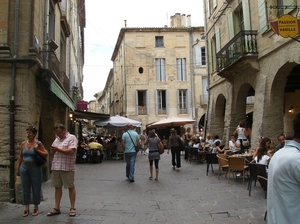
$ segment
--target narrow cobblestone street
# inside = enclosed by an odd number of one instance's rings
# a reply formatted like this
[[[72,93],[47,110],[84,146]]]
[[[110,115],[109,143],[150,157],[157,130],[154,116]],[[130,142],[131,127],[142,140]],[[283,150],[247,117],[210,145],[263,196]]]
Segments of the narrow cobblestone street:
[[[131,183],[126,180],[125,173],[125,161],[104,160],[102,164],[78,164],[76,174],[77,199],[76,204],[77,217],[69,217],[69,206],[68,191],[64,189],[61,207],[62,214],[50,217],[45,214],[54,207],[54,190],[51,186],[50,181],[43,183],[44,201],[41,202],[39,215],[35,217],[30,215],[24,219],[21,215],[24,209],[22,205],[9,203],[0,203],[0,223],[51,223],[55,224],[66,223],[71,224],[80,223],[99,223],[103,224],[110,223],[179,223],[211,223],[242,224],[251,223],[255,224],[266,223],[263,219],[266,208],[265,194],[259,184],[252,187],[251,197],[248,195],[247,180],[243,185],[241,179],[231,180],[229,185],[223,173],[218,181],[218,165],[214,164],[214,173],[210,171],[206,177],[206,163],[200,164],[193,160],[191,164],[182,160],[182,167],[180,172],[173,171],[171,165],[171,155],[166,153],[161,156],[159,181],[149,180],[148,157],[139,153],[137,159],[135,177],[135,182]]]

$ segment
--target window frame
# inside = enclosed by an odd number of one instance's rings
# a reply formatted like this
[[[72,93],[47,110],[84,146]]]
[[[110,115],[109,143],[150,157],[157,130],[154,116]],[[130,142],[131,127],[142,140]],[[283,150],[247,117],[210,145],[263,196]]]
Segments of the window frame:
[[[155,36],[155,47],[164,47],[164,37],[162,36]]]
[[[187,74],[186,76],[187,72],[186,63],[186,58],[178,58],[176,59],[177,75],[177,80],[180,81],[187,81]]]
[[[165,58],[156,58],[155,61],[156,76],[156,80],[157,82],[161,82],[166,81],[166,65],[165,67],[166,62]]]

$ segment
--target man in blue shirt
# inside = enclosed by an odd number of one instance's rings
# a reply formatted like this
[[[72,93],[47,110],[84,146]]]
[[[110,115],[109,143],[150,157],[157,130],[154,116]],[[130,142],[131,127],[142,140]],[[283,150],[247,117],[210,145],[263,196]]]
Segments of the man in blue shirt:
[[[290,224],[299,223],[300,217],[300,202],[299,198],[300,192],[300,111],[298,111],[293,121],[294,136],[293,140],[286,140],[284,147],[275,153],[270,162],[269,166],[268,175],[267,210],[267,220],[269,224],[278,223],[288,223]]]
[[[136,147],[137,145],[138,149],[140,147],[139,136],[133,129],[133,125],[130,123],[128,123],[127,126],[127,132],[124,132],[122,136],[122,146],[124,150],[125,155],[126,167],[126,176],[130,182],[134,182],[134,178],[135,164],[137,154]]]

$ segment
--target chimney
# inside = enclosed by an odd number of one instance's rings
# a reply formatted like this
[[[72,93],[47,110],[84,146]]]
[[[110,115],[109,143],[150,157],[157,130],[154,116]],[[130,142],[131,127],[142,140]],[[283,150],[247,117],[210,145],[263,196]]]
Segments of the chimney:
[[[186,27],[186,15],[184,14],[182,14],[181,19],[181,27]]]
[[[182,27],[181,20],[181,15],[180,13],[176,13],[175,15],[170,17],[170,26],[173,27]]]
[[[127,26],[127,20],[124,20],[125,29]]]
[[[191,27],[191,15],[187,15],[187,27]]]

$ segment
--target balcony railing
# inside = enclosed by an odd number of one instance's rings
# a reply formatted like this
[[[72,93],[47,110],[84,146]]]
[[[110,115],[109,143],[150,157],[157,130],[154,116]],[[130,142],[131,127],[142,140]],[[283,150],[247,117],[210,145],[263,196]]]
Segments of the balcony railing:
[[[217,62],[217,70],[220,71],[232,64],[241,58],[250,55],[256,55],[258,54],[257,47],[257,42],[256,38],[257,34],[257,30],[242,30],[235,36],[216,54]]]

